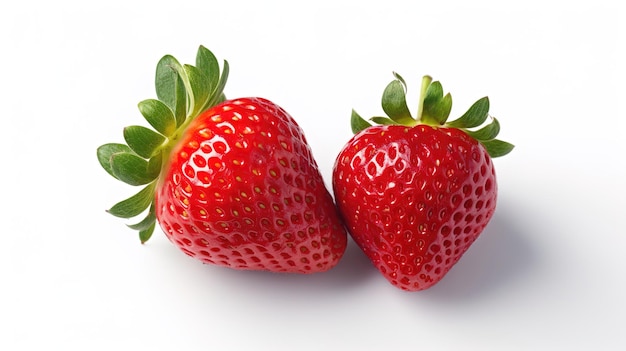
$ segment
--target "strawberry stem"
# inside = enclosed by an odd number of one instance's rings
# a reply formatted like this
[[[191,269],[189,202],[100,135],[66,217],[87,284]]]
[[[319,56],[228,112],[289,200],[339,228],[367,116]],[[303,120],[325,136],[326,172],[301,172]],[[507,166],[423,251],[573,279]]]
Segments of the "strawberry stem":
[[[489,116],[489,101],[487,97],[481,98],[472,105],[467,112],[457,119],[447,122],[452,106],[452,98],[450,93],[445,94],[440,81],[433,81],[432,77],[427,75],[423,76],[421,85],[416,119],[412,118],[406,103],[406,83],[400,75],[394,72],[394,80],[386,88],[383,93],[382,106],[388,117],[378,116],[365,120],[353,110],[351,118],[352,129],[355,134],[371,126],[370,122],[381,125],[400,125],[412,127],[418,124],[423,124],[439,128],[455,128],[463,131],[483,145],[491,157],[499,157],[507,154],[515,147],[511,144],[501,140],[495,139],[500,129],[499,123],[495,118],[491,118],[489,123],[485,124]]]
[[[418,104],[418,108],[417,112],[416,119],[419,123],[424,123],[429,124],[424,121],[423,120],[424,100],[426,96],[426,93],[432,81],[432,77],[431,77],[427,75],[423,76],[422,81],[419,98]]]

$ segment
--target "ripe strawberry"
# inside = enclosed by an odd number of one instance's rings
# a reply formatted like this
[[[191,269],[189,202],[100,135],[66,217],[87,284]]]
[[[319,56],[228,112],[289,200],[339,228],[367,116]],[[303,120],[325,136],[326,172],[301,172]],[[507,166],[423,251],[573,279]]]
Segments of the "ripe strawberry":
[[[151,237],[157,221],[169,239],[186,254],[206,263],[240,269],[303,273],[321,272],[332,268],[342,256],[346,248],[347,236],[331,196],[327,190],[302,130],[290,115],[274,103],[262,98],[245,98],[226,100],[222,93],[228,73],[228,62],[224,62],[223,72],[220,77],[218,62],[209,50],[200,46],[195,65],[180,65],[172,56],[165,56],[157,65],[156,84],[158,100],[144,100],[139,105],[140,111],[156,131],[140,126],[127,127],[123,132],[127,144],[105,144],[98,149],[98,158],[102,166],[114,177],[131,185],[146,185],[139,193],[113,206],[108,212],[121,218],[132,218],[148,210],[145,219],[129,227],[139,231],[141,242],[146,242]]]
[[[420,103],[416,120],[412,117],[406,104],[406,84],[402,78],[394,72],[395,78],[383,92],[382,107],[389,117],[374,117],[370,120],[381,125],[372,125],[353,111],[352,125],[355,135],[344,147],[338,156],[333,171],[333,189],[337,204],[350,234],[382,274],[395,286],[408,291],[425,290],[441,280],[481,233],[493,215],[496,206],[497,192],[496,176],[491,158],[504,155],[512,150],[514,145],[495,139],[499,131],[498,121],[492,117],[490,123],[476,131],[488,118],[489,101],[487,97],[479,99],[461,118],[446,123],[452,104],[450,93],[444,96],[441,84],[426,76],[423,80]]]

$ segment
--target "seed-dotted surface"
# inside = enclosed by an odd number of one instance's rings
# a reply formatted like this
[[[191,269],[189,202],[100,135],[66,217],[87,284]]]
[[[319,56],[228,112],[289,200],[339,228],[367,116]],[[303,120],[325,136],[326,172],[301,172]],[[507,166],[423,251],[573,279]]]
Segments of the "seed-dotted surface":
[[[369,128],[351,140],[338,159],[334,180],[335,193],[347,225],[355,240],[384,275],[394,284],[405,290],[421,290],[440,280],[461,257],[484,229],[495,210],[497,192],[495,186],[495,170],[485,150],[461,131],[447,128],[437,129],[422,125],[412,128],[397,126],[378,126]]]
[[[166,179],[157,196],[157,209],[162,227],[168,236],[183,252],[204,262],[239,269],[256,269],[283,272],[309,273],[327,270],[337,263],[346,247],[345,233],[301,129],[284,110],[264,99],[238,99],[218,106],[202,115],[188,127],[188,133],[172,152]]]

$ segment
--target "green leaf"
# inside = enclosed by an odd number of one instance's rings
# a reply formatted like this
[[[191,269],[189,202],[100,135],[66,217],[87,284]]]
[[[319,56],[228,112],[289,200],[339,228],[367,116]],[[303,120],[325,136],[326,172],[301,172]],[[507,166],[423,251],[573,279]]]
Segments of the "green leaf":
[[[138,106],[141,113],[152,127],[160,133],[166,136],[170,136],[176,131],[176,119],[172,110],[162,101],[154,99],[148,99],[140,102]]]
[[[124,144],[114,143],[110,143],[100,146],[97,150],[97,154],[98,160],[102,167],[112,176],[117,179],[119,179],[113,172],[111,165],[111,158],[114,154],[121,153],[131,153],[132,151],[128,146]]]
[[[150,209],[146,217],[141,221],[135,224],[130,225],[126,225],[130,228],[134,230],[140,231],[148,229],[156,220],[156,216],[154,206],[154,202],[152,202],[151,206],[150,204]]]
[[[187,114],[187,88],[184,80],[180,75],[184,70],[179,62],[172,55],[166,55],[157,64],[155,79],[155,86],[158,99],[164,102],[175,114],[177,125],[181,125],[185,121]]]
[[[442,125],[445,123],[450,113],[452,106],[452,96],[448,93],[443,97],[435,102],[431,102],[425,101],[424,106],[424,116],[427,116],[427,118],[436,122],[437,124]]]
[[[406,87],[403,83],[403,80],[397,79],[389,83],[383,92],[382,101],[382,108],[389,117],[400,124],[409,123],[409,124],[414,121],[408,108],[406,101]]]
[[[359,115],[358,114],[355,110],[352,110],[351,119],[351,128],[353,133],[356,134],[363,130],[369,128],[367,127],[371,127],[371,124],[369,123]]]
[[[158,133],[148,128],[141,126],[128,126],[123,130],[124,137],[129,147],[139,155],[145,158],[150,158],[153,154],[155,150],[165,142],[165,137]]]
[[[477,127],[484,123],[488,116],[489,108],[489,101],[488,97],[483,97],[477,101],[470,107],[466,113],[459,118],[453,121],[447,123],[449,126],[457,128],[470,128]]]
[[[157,64],[155,79],[155,86],[158,99],[162,101],[174,111],[176,111],[177,103],[177,97],[176,88],[178,80],[178,70],[175,68],[181,65],[172,55],[165,55]]]
[[[213,53],[204,46],[200,46],[197,53],[196,60],[196,67],[202,72],[206,75],[210,94],[214,91],[219,81],[219,65],[218,61]]]
[[[155,179],[160,176],[163,158],[162,153],[162,151],[159,151],[152,157],[148,160],[147,169],[147,174],[149,178],[151,178]]]
[[[480,142],[486,149],[489,154],[492,158],[500,157],[505,155],[512,151],[514,147],[514,145],[504,141],[496,139],[485,141]]]
[[[156,222],[153,222],[151,226],[144,230],[141,230],[139,233],[139,237],[142,244],[143,244],[148,241],[151,237],[153,233],[156,226]]]
[[[180,76],[177,78],[176,89],[176,97],[177,95],[176,101],[177,105],[175,110],[175,114],[177,126],[183,125],[187,118],[187,110],[189,105],[190,105],[188,92],[183,80]]]
[[[151,183],[136,194],[127,199],[120,202],[111,207],[107,212],[117,217],[126,218],[131,218],[140,214],[148,208],[154,199],[154,195],[155,183]]]
[[[441,84],[439,81],[435,81],[430,84],[427,89],[424,98],[424,104],[434,104],[441,100],[443,97],[443,89]]]
[[[148,172],[148,161],[133,153],[122,152],[120,153],[113,154],[110,159],[111,169],[116,178],[130,185],[134,186],[147,184],[157,178],[152,172]]]
[[[383,125],[398,125],[399,123],[387,117],[382,117],[376,116],[369,119],[376,124]]]
[[[401,82],[404,88],[406,94],[407,86],[406,81],[404,79],[401,75],[396,72],[392,72],[392,73],[397,80]]]
[[[443,88],[440,82],[436,81],[433,82],[431,76],[424,76],[422,80],[422,86],[420,92],[420,103],[418,106],[418,117],[419,121],[426,124],[435,126],[444,124],[448,117],[452,106],[452,99],[450,94],[443,95]]]
[[[223,65],[222,72],[218,83],[214,91],[210,93],[210,97],[205,105],[202,110],[202,111],[219,103],[226,99],[223,93],[229,74],[229,66],[228,61],[224,60]]]
[[[500,125],[497,119],[493,118],[492,122],[480,129],[476,131],[465,130],[465,132],[475,139],[481,141],[491,140],[495,138],[498,134],[500,130]]]
[[[211,92],[211,88],[208,81],[208,76],[196,67],[189,65],[185,65],[184,68],[189,81],[191,92],[193,96],[193,101],[192,110],[188,112],[191,116],[195,116],[199,113],[206,103],[209,98]]]

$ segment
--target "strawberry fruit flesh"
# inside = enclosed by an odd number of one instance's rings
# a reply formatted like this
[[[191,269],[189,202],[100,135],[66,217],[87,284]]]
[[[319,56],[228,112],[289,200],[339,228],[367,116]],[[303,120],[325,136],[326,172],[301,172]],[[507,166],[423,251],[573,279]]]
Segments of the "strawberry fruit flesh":
[[[387,125],[368,128],[350,141],[338,158],[333,178],[338,205],[348,228],[359,246],[391,283],[405,290],[423,290],[438,282],[460,258],[483,230],[493,215],[497,198],[495,171],[486,150],[476,141],[460,130],[449,128],[435,128],[425,125],[413,127]]]
[[[346,247],[346,235],[331,197],[325,187],[302,130],[284,110],[267,100],[259,98],[244,98],[224,102],[204,112],[190,124],[171,155],[163,183],[156,192],[156,215],[168,238],[187,254],[204,262],[238,269],[269,270],[277,272],[309,273],[328,270],[338,262]]]

